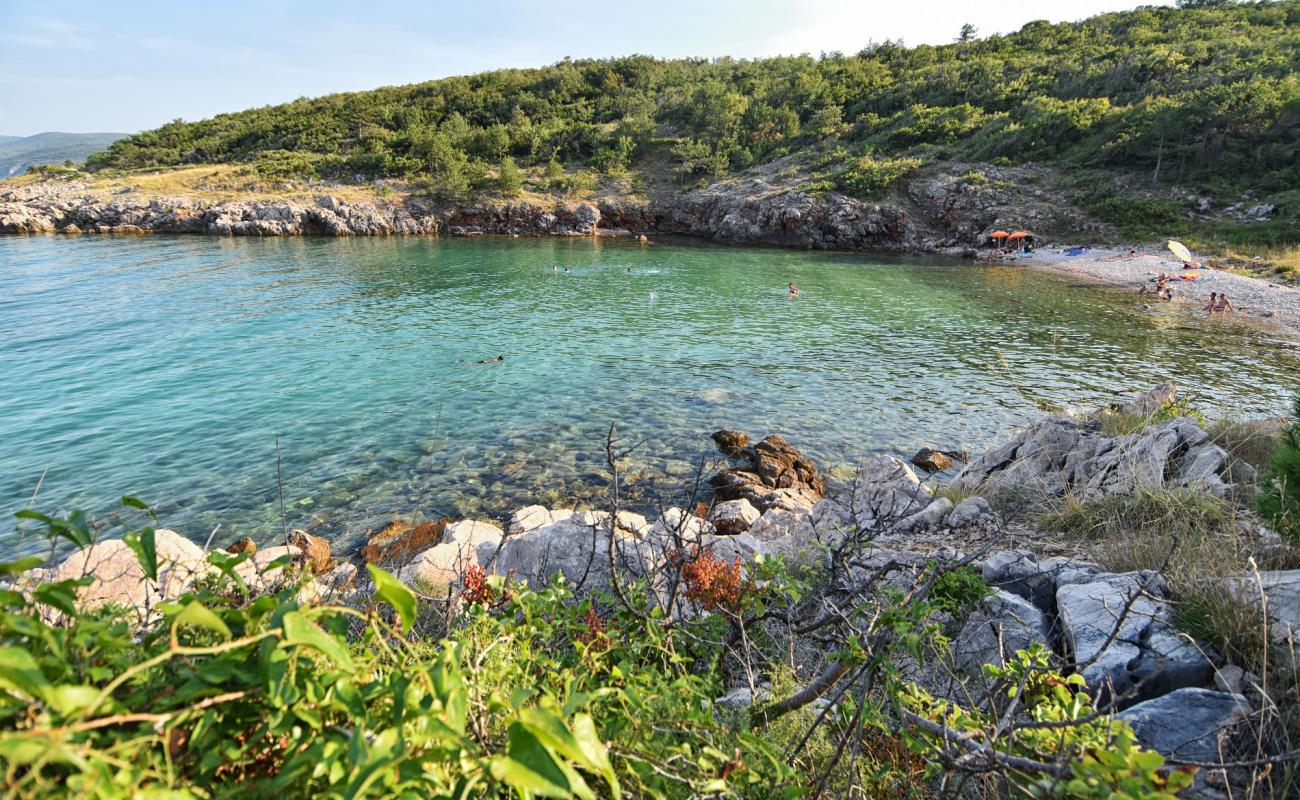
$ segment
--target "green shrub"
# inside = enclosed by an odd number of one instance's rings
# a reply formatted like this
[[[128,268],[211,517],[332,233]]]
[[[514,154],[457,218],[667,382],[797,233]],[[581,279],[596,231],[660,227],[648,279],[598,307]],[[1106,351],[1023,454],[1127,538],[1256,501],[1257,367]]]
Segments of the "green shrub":
[[[936,607],[955,615],[963,614],[975,608],[981,599],[991,593],[991,588],[978,570],[970,566],[963,566],[943,573],[936,580],[932,596]]]
[[[1283,431],[1279,445],[1273,455],[1270,469],[1261,484],[1261,491],[1258,501],[1258,510],[1273,526],[1277,532],[1294,544],[1300,545],[1300,397],[1296,397],[1293,411],[1294,417],[1290,425]]]
[[[919,168],[923,163],[917,158],[891,158],[879,159],[869,154],[853,160],[848,167],[832,176],[836,186],[845,193],[865,199],[878,199],[897,181]]]

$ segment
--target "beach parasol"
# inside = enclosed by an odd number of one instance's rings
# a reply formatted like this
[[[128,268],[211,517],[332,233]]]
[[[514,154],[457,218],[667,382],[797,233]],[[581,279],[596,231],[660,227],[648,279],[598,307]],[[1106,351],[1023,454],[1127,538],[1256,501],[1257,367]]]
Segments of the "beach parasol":
[[[1034,235],[1030,232],[1024,231],[1018,231],[1013,233],[1009,234],[1009,239],[1019,239],[1031,237]]]
[[[1000,239],[1009,237],[1010,235],[1007,231],[998,230],[990,234],[989,238],[996,239]]]
[[[1173,240],[1168,240],[1167,245],[1168,249],[1185,264],[1193,263],[1193,259],[1189,250],[1180,242]]]

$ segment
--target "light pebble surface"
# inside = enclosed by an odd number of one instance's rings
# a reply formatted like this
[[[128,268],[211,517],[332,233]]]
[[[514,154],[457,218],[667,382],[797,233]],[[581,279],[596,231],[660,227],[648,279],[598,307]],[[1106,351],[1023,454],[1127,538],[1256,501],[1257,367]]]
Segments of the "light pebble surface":
[[[1143,255],[1126,260],[1128,249],[1093,248],[1078,256],[1066,256],[1062,247],[1035,251],[1029,258],[1019,258],[1010,262],[1132,290],[1136,301],[1154,304],[1166,302],[1148,296],[1136,297],[1136,291],[1142,286],[1155,286],[1150,281],[1162,271],[1170,275],[1169,285],[1175,292],[1173,303],[1191,312],[1203,314],[1211,292],[1226,292],[1236,311],[1222,316],[1242,322],[1281,326],[1293,332],[1300,332],[1300,290],[1265,279],[1239,275],[1216,269],[1194,270],[1201,278],[1194,282],[1174,279],[1185,271],[1168,250],[1139,250]]]

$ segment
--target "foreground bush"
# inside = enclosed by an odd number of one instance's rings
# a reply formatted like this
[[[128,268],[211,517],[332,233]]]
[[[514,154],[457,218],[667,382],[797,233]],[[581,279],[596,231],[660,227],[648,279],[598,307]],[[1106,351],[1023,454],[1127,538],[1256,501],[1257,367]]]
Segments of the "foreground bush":
[[[956,705],[903,678],[898,662],[943,657],[947,643],[937,619],[977,603],[988,588],[969,568],[928,563],[904,590],[895,567],[854,574],[839,568],[850,547],[826,553],[830,563],[790,572],[779,561],[741,566],[698,550],[678,549],[663,577],[685,604],[665,615],[644,581],[580,600],[560,581],[540,592],[474,570],[450,604],[419,596],[382,570],[370,567],[373,593],[348,605],[306,605],[298,586],[254,597],[232,576],[240,556],[209,554],[215,570],[144,629],[133,628],[134,609],[78,609],[75,593],[89,578],[28,587],[19,577],[40,559],[0,563],[17,588],[0,590],[0,763],[9,797],[153,797],[666,798],[927,795],[954,777],[979,782],[986,796],[1025,791],[1041,797],[1170,797],[1190,781],[1190,773],[1168,772],[1160,755],[1136,747],[1130,727],[1096,710],[1081,679],[1063,674],[1045,648],[1021,653],[1004,669],[986,669],[981,692],[993,706]],[[810,679],[783,654],[797,646],[795,629],[817,633],[824,674]],[[713,699],[745,679],[771,687],[752,706],[724,709]],[[79,514],[64,520],[27,513],[58,535],[85,547],[90,529]],[[158,574],[152,529],[125,535],[147,576]]]

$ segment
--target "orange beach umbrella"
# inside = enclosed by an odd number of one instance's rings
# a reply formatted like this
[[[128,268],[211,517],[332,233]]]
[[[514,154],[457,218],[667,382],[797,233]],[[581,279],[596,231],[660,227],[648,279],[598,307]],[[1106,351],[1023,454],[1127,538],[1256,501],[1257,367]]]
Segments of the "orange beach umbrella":
[[[1009,235],[1008,239],[1019,239],[1023,238],[1032,237],[1033,235],[1032,233],[1025,231],[1018,231]]]
[[[1006,238],[1010,236],[1008,232],[999,230],[991,233],[989,238],[996,239]]]

